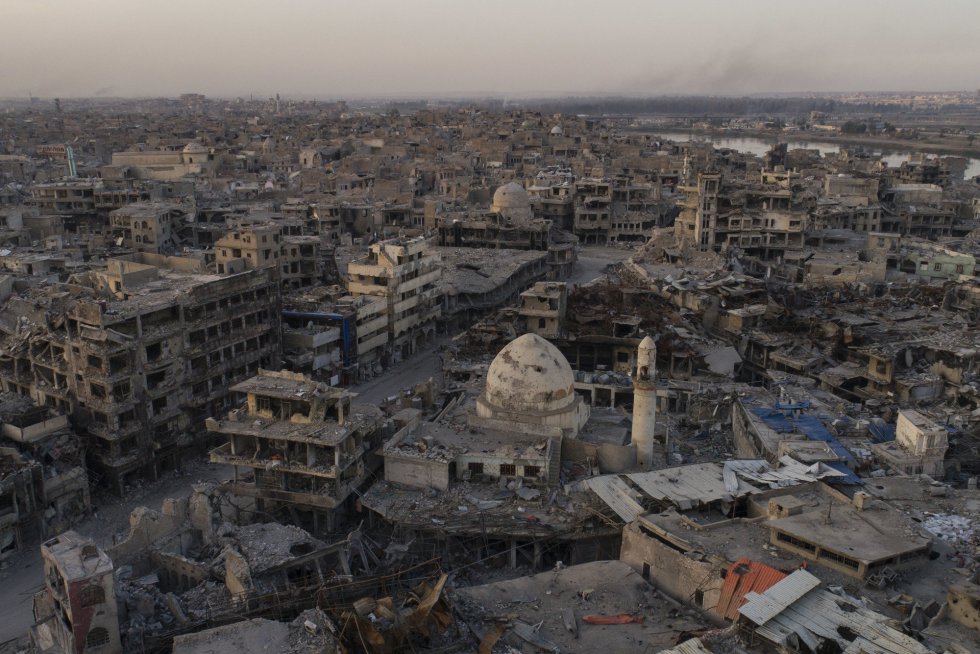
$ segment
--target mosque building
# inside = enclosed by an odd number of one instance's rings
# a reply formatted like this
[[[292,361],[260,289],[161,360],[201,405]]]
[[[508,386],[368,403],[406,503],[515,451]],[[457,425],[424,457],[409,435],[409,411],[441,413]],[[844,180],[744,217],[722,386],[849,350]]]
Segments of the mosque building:
[[[403,420],[403,427],[384,447],[385,480],[402,485],[443,490],[458,481],[494,481],[503,478],[520,478],[523,484],[553,488],[558,486],[563,450],[572,450],[586,431],[602,431],[603,427],[590,428],[590,406],[575,389],[575,375],[565,356],[549,341],[533,332],[517,337],[500,351],[489,366],[482,392],[465,400],[457,418],[422,422],[419,416]],[[634,375],[635,400],[632,439],[623,431],[619,444],[607,441],[629,468],[649,468],[653,462],[656,399],[653,385],[655,350],[654,342],[648,337],[641,343],[638,360],[641,366]]]

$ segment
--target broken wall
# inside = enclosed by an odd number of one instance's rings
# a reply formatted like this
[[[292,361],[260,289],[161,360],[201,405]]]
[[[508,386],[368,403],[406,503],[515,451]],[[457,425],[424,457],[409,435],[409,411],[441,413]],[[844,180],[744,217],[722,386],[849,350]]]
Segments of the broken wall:
[[[561,457],[563,461],[583,462],[589,460],[596,462],[601,474],[614,474],[626,472],[636,467],[636,449],[632,444],[626,445],[617,445],[608,443],[596,444],[576,439],[563,439]]]
[[[187,518],[187,499],[164,499],[161,513],[143,506],[135,509],[130,516],[130,530],[126,538],[109,549],[107,553],[116,566],[132,565],[136,574],[144,574],[150,565],[148,554],[156,544],[172,537],[188,527]]]
[[[681,602],[694,605],[709,611],[713,610],[718,604],[723,583],[721,575],[724,565],[719,561],[713,561],[704,555],[698,560],[677,546],[673,546],[649,532],[637,521],[624,526],[623,533],[620,560],[626,563],[668,595]]]
[[[386,455],[384,467],[386,481],[417,488],[434,488],[440,490],[447,490],[450,482],[450,466],[449,462],[436,459],[425,459],[413,457],[401,457]]]

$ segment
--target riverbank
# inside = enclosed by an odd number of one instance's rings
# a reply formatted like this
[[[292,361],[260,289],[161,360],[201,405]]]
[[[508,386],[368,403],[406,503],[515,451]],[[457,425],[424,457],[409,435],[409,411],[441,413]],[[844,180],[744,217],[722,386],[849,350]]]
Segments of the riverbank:
[[[747,138],[754,138],[774,143],[782,141],[829,143],[840,146],[855,145],[889,151],[908,151],[942,155],[951,155],[980,158],[980,144],[969,146],[947,140],[918,140],[891,138],[880,136],[867,136],[845,135],[828,132],[760,130],[756,129],[703,129],[699,128],[643,126],[627,128],[631,131],[642,133],[683,133],[710,138],[728,139]]]

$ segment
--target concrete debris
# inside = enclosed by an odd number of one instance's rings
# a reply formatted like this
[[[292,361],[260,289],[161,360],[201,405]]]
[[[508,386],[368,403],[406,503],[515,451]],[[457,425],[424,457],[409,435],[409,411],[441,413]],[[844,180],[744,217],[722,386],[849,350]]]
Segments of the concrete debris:
[[[407,102],[385,105],[276,98],[224,100],[188,93],[176,99],[10,100],[0,112],[0,579],[5,589],[0,642],[28,632],[34,651],[187,652],[617,651],[739,654],[761,642],[787,651],[896,652],[980,651],[980,494],[980,187],[971,149],[975,93],[852,95],[824,99],[705,101],[715,113],[677,115],[698,102],[672,99],[670,116],[645,112],[658,102],[569,100],[550,106]],[[878,151],[909,148],[969,155],[910,154],[904,162]],[[756,138],[773,142],[754,153],[739,149]]]

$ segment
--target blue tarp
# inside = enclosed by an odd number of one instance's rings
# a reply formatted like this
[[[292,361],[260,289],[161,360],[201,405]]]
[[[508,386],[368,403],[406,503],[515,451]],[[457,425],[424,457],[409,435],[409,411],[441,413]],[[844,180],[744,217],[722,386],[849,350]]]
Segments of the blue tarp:
[[[829,446],[842,461],[851,463],[854,461],[853,457],[847,449],[830,433],[819,419],[813,416],[802,415],[797,417],[795,421],[800,432],[806,435],[809,439],[826,442]]]
[[[752,412],[764,421],[768,427],[779,433],[791,433],[797,430],[794,425],[785,414],[780,411],[766,407],[752,408]]]
[[[830,483],[838,483],[846,485],[860,485],[864,483],[860,478],[843,463],[838,462],[836,463],[830,463],[829,466],[834,469],[845,474],[845,477],[827,478],[825,480]]]
[[[892,424],[871,422],[868,428],[874,443],[881,443],[894,441],[896,437],[896,425]]]
[[[859,477],[849,469],[848,464],[853,464],[855,460],[851,454],[835,436],[826,428],[821,420],[815,416],[807,415],[788,415],[777,409],[781,406],[777,404],[775,408],[759,407],[753,408],[752,412],[760,418],[770,428],[779,433],[792,433],[797,432],[805,435],[808,439],[825,442],[840,459],[839,463],[829,464],[835,469],[846,474],[845,478],[829,478],[829,482],[849,484],[858,484],[862,483]]]
[[[777,403],[774,405],[775,409],[780,410],[804,410],[810,408],[810,402],[801,402],[799,403]]]

